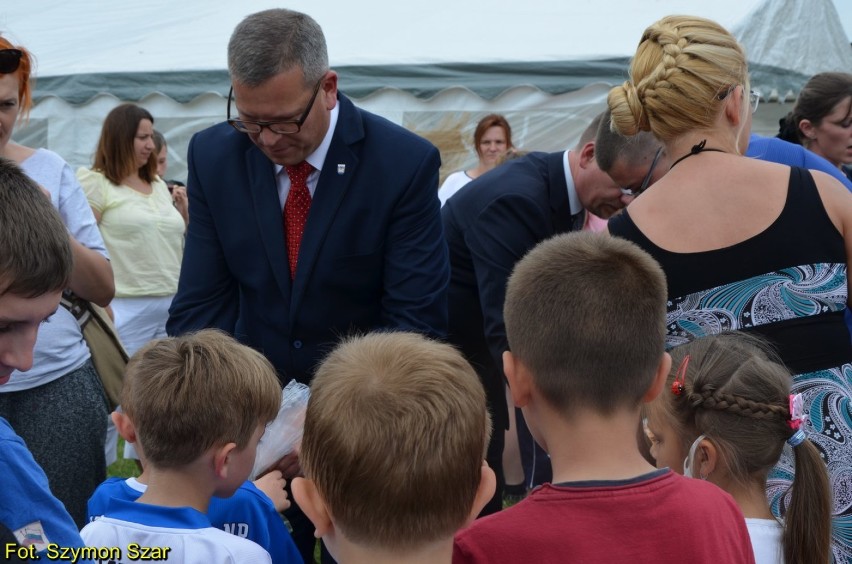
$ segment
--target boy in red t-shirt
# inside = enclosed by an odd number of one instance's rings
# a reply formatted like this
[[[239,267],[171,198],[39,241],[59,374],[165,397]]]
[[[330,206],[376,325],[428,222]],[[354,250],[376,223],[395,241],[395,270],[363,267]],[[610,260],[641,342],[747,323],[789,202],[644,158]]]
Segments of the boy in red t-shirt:
[[[551,457],[554,482],[535,489],[526,499],[505,511],[480,519],[455,536],[454,563],[533,562],[627,562],[754,563],[745,520],[731,497],[712,484],[679,476],[667,469],[657,470],[642,457],[637,441],[641,405],[659,395],[672,361],[664,349],[666,282],[660,266],[634,244],[602,234],[579,232],[555,237],[540,244],[517,264],[508,284],[504,315],[511,352],[504,353],[504,368],[515,404],[521,408],[533,435]]]

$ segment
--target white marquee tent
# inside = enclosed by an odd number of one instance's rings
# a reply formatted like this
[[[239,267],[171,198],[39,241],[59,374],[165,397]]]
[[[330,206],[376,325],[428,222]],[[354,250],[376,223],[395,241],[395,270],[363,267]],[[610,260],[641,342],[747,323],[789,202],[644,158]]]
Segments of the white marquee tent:
[[[712,18],[732,30],[747,48],[753,85],[766,102],[755,117],[755,131],[773,135],[804,81],[815,72],[834,70],[852,72],[852,50],[837,9],[850,17],[849,0],[615,0],[600,2],[569,0],[462,0],[432,0],[425,4],[371,0],[359,2],[293,0],[285,6],[311,14],[325,30],[332,67],[340,73],[340,87],[361,106],[430,138],[441,149],[446,173],[472,162],[471,131],[484,112],[503,112],[513,126],[515,143],[523,149],[557,150],[573,144],[588,121],[604,107],[607,89],[626,79],[628,62],[645,27],[659,17],[676,12]],[[34,0],[0,5],[0,31],[15,43],[26,46],[37,58],[36,104],[27,127],[19,127],[15,138],[28,145],[48,147],[64,156],[74,167],[89,165],[104,115],[121,101],[135,101],[148,108],[170,143],[170,178],[185,176],[185,147],[192,133],[224,119],[227,92],[226,47],[232,29],[246,14],[281,5],[267,0],[204,0],[130,2],[126,0]]]

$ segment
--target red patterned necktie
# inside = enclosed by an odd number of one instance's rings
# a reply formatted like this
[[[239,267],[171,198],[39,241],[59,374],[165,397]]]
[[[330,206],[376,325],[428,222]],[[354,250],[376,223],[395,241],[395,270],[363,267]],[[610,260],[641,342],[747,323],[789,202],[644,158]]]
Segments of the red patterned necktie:
[[[284,219],[287,248],[291,279],[295,278],[299,250],[311,202],[311,196],[307,184],[307,179],[313,168],[309,163],[303,161],[296,165],[285,167],[291,183],[287,199],[284,208]]]

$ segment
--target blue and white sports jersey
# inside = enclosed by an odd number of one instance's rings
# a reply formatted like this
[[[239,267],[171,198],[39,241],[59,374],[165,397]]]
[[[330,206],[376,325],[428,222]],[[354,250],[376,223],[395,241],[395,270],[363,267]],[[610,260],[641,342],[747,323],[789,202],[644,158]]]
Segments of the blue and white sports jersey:
[[[263,548],[253,542],[213,527],[205,514],[188,507],[170,508],[112,498],[108,501],[105,516],[96,519],[83,528],[81,535],[86,545],[113,552],[105,562],[117,564],[127,564],[146,559],[155,559],[166,562],[193,564],[271,564],[271,558]]]
[[[109,502],[113,498],[132,502],[137,500],[145,491],[147,486],[139,482],[134,478],[125,479],[113,477],[106,480],[97,488],[88,501],[87,508],[87,517],[90,522],[104,515]]]
[[[283,564],[302,563],[303,561],[281,516],[276,510],[270,498],[260,490],[251,481],[247,481],[229,498],[212,497],[207,514],[213,526],[235,535],[251,540],[264,548],[269,552],[274,564]]]
[[[282,518],[275,509],[271,500],[250,481],[246,481],[230,498],[212,498],[208,509],[207,516],[212,526],[237,536],[253,541],[262,547],[270,554],[273,564],[301,564],[303,561]],[[136,501],[146,490],[146,485],[133,478],[109,478],[97,488],[88,503],[88,517],[90,522],[107,513],[107,507],[111,498],[132,502]]]

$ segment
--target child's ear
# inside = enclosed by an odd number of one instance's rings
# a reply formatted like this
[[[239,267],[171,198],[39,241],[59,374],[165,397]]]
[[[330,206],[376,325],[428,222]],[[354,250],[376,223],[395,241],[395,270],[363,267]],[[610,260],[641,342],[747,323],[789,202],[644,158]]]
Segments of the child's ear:
[[[291,480],[291,490],[296,503],[315,526],[315,538],[321,538],[332,532],[334,526],[327,508],[313,481],[306,478],[296,477]]]
[[[126,441],[130,443],[136,443],[137,439],[134,425],[130,418],[125,413],[117,411],[113,411],[110,416],[120,436]]]
[[[529,372],[520,360],[515,357],[510,351],[503,352],[503,370],[508,382],[513,402],[515,406],[520,408],[526,406],[529,402],[531,395],[531,380]]]
[[[481,468],[481,474],[479,486],[478,486],[472,507],[471,512],[463,526],[466,527],[475,520],[485,506],[493,497],[496,490],[496,476],[493,470],[488,465],[484,459]]]
[[[670,371],[672,363],[672,359],[668,352],[664,352],[659,363],[654,379],[642,399],[643,403],[648,403],[654,400],[662,391],[664,387]]]
[[[707,479],[718,467],[720,462],[718,450],[715,445],[711,440],[705,438],[699,444],[695,454],[693,466],[697,468],[697,476],[702,479]]]
[[[236,443],[231,442],[219,447],[214,447],[213,460],[215,474],[218,478],[223,479],[227,478],[230,470],[230,457],[235,452],[237,447]]]

